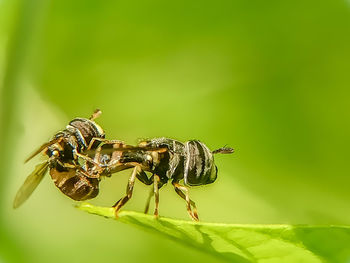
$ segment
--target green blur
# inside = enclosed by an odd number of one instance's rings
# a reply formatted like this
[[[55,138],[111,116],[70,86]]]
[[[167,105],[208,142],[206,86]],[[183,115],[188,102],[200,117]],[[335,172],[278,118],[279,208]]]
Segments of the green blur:
[[[75,117],[88,117],[96,107],[104,112],[97,121],[105,130],[108,138],[121,139],[133,145],[139,138],[166,137],[182,140],[199,139],[213,149],[227,145],[236,149],[235,154],[215,156],[220,175],[214,185],[192,188],[190,194],[197,204],[201,221],[247,224],[289,223],[294,224],[350,224],[349,201],[350,98],[350,1],[222,1],[162,1],[0,0],[0,249],[0,262],[201,262],[219,262],[190,248],[128,226],[86,214],[73,208],[74,202],[61,194],[47,176],[28,201],[17,210],[12,210],[12,202],[18,188],[42,157],[37,157],[24,166],[23,160],[38,147]],[[124,194],[129,172],[124,172],[102,181],[100,195],[91,203],[103,206],[111,205]],[[160,190],[160,215],[189,220],[184,203],[169,185]],[[143,211],[149,188],[137,182],[133,198],[126,206],[127,210]]]

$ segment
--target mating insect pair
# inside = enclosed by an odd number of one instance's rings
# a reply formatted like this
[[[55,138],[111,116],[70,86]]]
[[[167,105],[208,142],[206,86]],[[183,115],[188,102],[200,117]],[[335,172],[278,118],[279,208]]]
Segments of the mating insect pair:
[[[199,220],[195,203],[190,199],[187,186],[203,185],[213,183],[217,177],[217,168],[214,163],[213,154],[222,153],[232,153],[234,149],[224,147],[211,152],[206,145],[197,140],[193,140],[183,143],[175,140],[164,138],[157,138],[140,142],[137,146],[127,145],[121,141],[115,140],[106,140],[104,130],[93,121],[102,113],[97,109],[89,119],[77,118],[71,121],[64,130],[59,132],[48,142],[43,145],[26,160],[27,161],[42,151],[49,159],[38,165],[28,177],[17,193],[14,202],[14,208],[18,207],[28,198],[38,185],[48,170],[56,186],[66,195],[75,200],[80,201],[97,197],[99,190],[99,182],[102,176],[110,176],[115,173],[126,169],[133,168],[127,187],[126,195],[117,202],[114,206],[116,213],[121,209],[132,196],[134,185],[136,178],[146,185],[154,185],[148,198],[145,212],[147,214],[151,197],[155,195],[155,208],[154,215],[158,217],[159,189],[170,180],[178,195],[185,200],[188,213],[193,220]]]

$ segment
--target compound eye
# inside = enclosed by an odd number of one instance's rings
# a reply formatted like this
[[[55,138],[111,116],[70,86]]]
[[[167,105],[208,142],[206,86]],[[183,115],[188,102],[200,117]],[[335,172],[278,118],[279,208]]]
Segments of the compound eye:
[[[54,150],[52,153],[53,156],[58,157],[59,155],[59,151],[58,150]]]

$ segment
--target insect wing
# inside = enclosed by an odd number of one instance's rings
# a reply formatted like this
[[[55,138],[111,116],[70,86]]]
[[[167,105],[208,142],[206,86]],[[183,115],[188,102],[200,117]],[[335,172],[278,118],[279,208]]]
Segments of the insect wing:
[[[101,155],[102,154],[110,154],[117,151],[123,152],[130,151],[152,151],[160,153],[165,152],[169,149],[165,148],[166,147],[140,147],[130,146],[125,146],[127,147],[108,148],[103,148],[99,151]],[[88,150],[83,153],[87,154],[93,154],[97,151],[95,150]]]
[[[33,172],[28,176],[23,184],[18,191],[14,200],[13,207],[17,208],[29,198],[29,197],[39,184],[43,178],[48,169],[48,162],[44,162],[36,166]]]
[[[58,139],[54,139],[42,145],[33,153],[23,162],[27,163],[30,160],[35,156],[41,152],[46,148],[54,143],[55,143],[59,140]]]

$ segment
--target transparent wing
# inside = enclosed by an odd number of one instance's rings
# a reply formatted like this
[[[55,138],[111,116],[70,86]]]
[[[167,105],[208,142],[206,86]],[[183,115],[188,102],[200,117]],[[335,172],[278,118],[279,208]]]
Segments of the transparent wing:
[[[169,149],[162,147],[145,147],[131,146],[127,146],[125,147],[107,148],[103,148],[99,151],[101,155],[102,154],[110,154],[116,151],[124,152],[127,151],[152,151],[159,152],[159,153],[167,151]],[[92,154],[96,153],[96,151],[95,149],[91,149],[91,150],[84,151],[85,154]]]
[[[14,200],[13,205],[14,208],[18,208],[21,204],[25,202],[40,183],[48,169],[48,162],[44,162],[36,166],[33,172],[28,176],[23,184],[18,191]]]
[[[46,148],[54,143],[55,143],[60,139],[56,138],[58,139],[54,139],[42,145],[33,153],[24,161],[26,163],[27,162],[35,156],[41,152]]]

